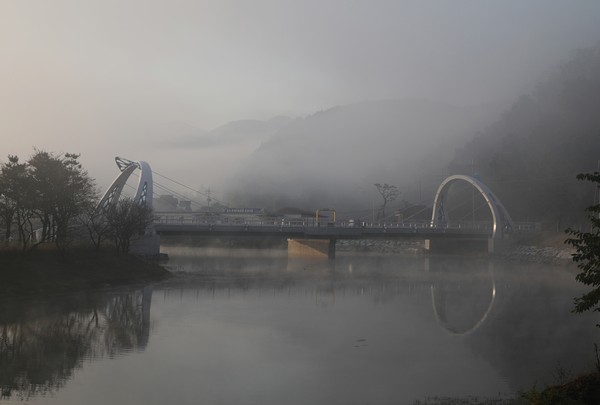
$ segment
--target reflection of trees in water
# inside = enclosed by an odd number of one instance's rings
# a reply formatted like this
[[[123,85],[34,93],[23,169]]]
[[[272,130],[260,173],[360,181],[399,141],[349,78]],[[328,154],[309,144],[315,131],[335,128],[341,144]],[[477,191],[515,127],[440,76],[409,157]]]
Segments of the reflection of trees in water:
[[[106,348],[106,352],[111,356],[123,350],[140,349],[144,349],[148,343],[149,333],[149,320],[151,296],[152,291],[149,287],[142,291],[134,294],[120,295],[108,301],[104,309],[106,324],[106,332],[104,335],[104,345],[99,347]]]
[[[6,305],[0,317],[0,381],[1,397],[9,397],[13,395],[24,398],[47,393],[60,388],[71,376],[74,370],[80,367],[85,359],[92,359],[115,355],[134,349],[143,349],[147,345],[149,333],[149,313],[152,290],[147,288],[139,291],[97,295],[92,298],[70,298],[66,304],[55,305],[51,302],[25,303]]]

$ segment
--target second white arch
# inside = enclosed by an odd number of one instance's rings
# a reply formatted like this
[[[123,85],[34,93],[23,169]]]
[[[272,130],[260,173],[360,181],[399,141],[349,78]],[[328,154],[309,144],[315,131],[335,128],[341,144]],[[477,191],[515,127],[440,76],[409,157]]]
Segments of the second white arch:
[[[431,227],[443,228],[448,225],[448,217],[445,205],[448,191],[453,183],[458,182],[465,182],[471,184],[474,188],[478,190],[485,200],[491,212],[493,221],[492,235],[491,236],[493,240],[502,239],[505,233],[511,233],[514,229],[514,223],[508,212],[504,206],[494,193],[482,182],[474,177],[466,175],[451,175],[442,182],[437,191],[435,196],[432,215]]]

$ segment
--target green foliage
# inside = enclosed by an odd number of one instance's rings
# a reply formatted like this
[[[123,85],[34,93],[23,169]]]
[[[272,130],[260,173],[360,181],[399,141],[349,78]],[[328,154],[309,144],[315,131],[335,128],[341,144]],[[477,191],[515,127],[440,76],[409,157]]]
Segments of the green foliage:
[[[524,393],[523,398],[527,400],[529,404],[534,405],[595,405],[600,403],[600,373],[592,373],[578,377],[567,383],[549,387],[540,392],[534,388]]]
[[[566,232],[572,236],[564,242],[575,247],[576,252],[573,256],[573,260],[581,271],[576,277],[577,281],[593,287],[592,290],[580,297],[575,299],[575,312],[581,312],[589,310],[600,311],[600,202],[591,206],[586,209],[587,214],[590,224],[590,232],[569,228]],[[600,172],[579,174],[576,179],[590,181],[596,183],[600,189]]]

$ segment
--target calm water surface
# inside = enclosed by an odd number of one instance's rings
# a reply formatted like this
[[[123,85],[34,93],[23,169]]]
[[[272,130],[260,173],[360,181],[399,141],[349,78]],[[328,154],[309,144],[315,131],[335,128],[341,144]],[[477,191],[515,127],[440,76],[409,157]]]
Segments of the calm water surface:
[[[84,295],[53,296],[37,299],[0,301],[0,404],[24,403],[43,404],[408,404],[434,396],[457,396],[504,397],[537,384],[538,388],[593,367],[593,341],[600,342],[594,314],[572,315],[572,299],[584,291],[574,280],[574,269],[536,265],[519,265],[475,259],[339,255],[334,264],[287,260],[283,252],[165,248],[171,259],[168,265],[177,276],[158,284],[105,291]]]

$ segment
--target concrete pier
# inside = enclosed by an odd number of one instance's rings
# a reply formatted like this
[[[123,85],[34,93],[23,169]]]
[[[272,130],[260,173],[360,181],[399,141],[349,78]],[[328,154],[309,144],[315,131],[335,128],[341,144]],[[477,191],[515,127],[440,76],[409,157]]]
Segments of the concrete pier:
[[[131,241],[130,249],[130,253],[140,256],[149,257],[158,257],[160,253],[160,236],[153,232],[145,234],[139,238]]]
[[[328,259],[335,259],[335,239],[288,239],[288,257],[293,258]]]

